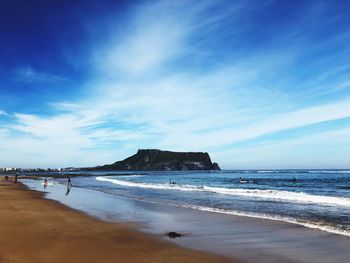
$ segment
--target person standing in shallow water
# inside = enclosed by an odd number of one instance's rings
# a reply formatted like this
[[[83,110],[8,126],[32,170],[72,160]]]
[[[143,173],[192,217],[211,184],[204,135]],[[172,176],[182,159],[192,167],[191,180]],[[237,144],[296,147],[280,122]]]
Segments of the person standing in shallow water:
[[[72,183],[70,178],[67,174],[67,181],[68,179],[67,186],[69,186],[71,188],[72,187]]]
[[[43,184],[45,190],[48,184],[48,180],[46,178],[43,183]]]
[[[72,185],[70,177],[67,175],[67,188],[66,195],[68,195],[69,194],[72,187]]]

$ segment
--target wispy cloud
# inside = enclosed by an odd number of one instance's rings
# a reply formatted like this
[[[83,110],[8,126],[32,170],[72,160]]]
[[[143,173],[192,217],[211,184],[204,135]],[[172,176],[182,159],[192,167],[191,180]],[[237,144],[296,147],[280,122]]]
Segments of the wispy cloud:
[[[277,113],[268,118],[249,124],[242,126],[244,127],[239,128],[232,126],[222,130],[213,131],[203,134],[188,134],[191,136],[186,136],[187,140],[181,142],[186,144],[195,145],[198,147],[209,147],[220,146],[240,141],[251,139],[278,131],[307,126],[312,124],[345,118],[350,117],[350,99],[346,99],[335,103],[315,107],[305,108],[299,110],[283,113]],[[176,137],[174,138],[169,137],[162,143],[166,145],[177,145],[176,141],[180,139]]]
[[[68,80],[65,77],[58,75],[53,74],[49,72],[40,71],[35,69],[31,66],[25,66],[20,68],[15,71],[15,80],[21,82],[29,83],[46,82],[59,82]]]
[[[149,73],[163,65],[168,60],[179,53],[179,47],[183,41],[184,35],[183,29],[171,21],[167,21],[166,17],[160,17],[154,13],[152,19],[149,21],[138,21],[144,26],[142,28],[138,28],[119,44],[116,45],[115,48],[108,50],[102,63],[106,67],[108,71],[115,74],[119,73],[130,74],[138,74]],[[162,23],[157,22],[161,19]],[[171,26],[171,24],[176,26]]]
[[[339,158],[339,155],[347,157],[350,153],[350,149],[348,146],[350,142],[349,134],[350,128],[338,129],[330,131],[323,131],[306,135],[302,135],[297,138],[290,139],[278,142],[270,141],[252,146],[227,149],[219,152],[215,152],[214,157],[221,160],[223,166],[234,167],[237,169],[261,169],[282,168],[290,167],[302,169],[310,169],[310,163],[314,163],[315,157],[318,160],[316,168],[331,169],[336,167],[341,168],[347,168],[350,162],[345,158]],[[226,158],[230,155],[230,159]],[[272,167],[271,163],[275,164]]]
[[[36,163],[67,166],[71,165],[80,166],[108,163],[124,157],[140,148],[160,148],[172,150],[210,151],[215,158],[224,163],[224,168],[233,168],[239,165],[233,158],[241,161],[240,168],[254,166],[252,156],[266,161],[266,165],[275,166],[274,157],[279,154],[287,159],[300,153],[300,148],[287,155],[283,147],[297,148],[301,145],[325,145],[325,139],[337,144],[344,143],[342,149],[350,145],[349,141],[344,139],[344,128],[325,129],[314,136],[301,134],[298,139],[287,134],[289,130],[350,117],[350,95],[326,98],[319,100],[312,99],[332,89],[333,93],[347,89],[349,80],[341,78],[348,68],[347,63],[332,69],[323,65],[312,72],[313,78],[297,79],[295,70],[314,44],[308,44],[301,34],[293,34],[294,45],[286,45],[286,41],[276,44],[264,43],[263,51],[253,47],[249,52],[244,48],[239,48],[244,39],[243,33],[247,23],[242,25],[241,17],[249,16],[255,6],[247,7],[244,2],[224,8],[212,1],[205,1],[189,6],[186,1],[163,2],[136,5],[121,30],[114,32],[113,25],[105,43],[94,46],[91,52],[91,74],[88,82],[84,86],[86,93],[79,99],[65,99],[49,102],[53,115],[30,114],[18,112],[12,116],[12,121],[0,135],[0,153],[11,145],[24,156],[36,156]],[[64,78],[25,67],[18,72],[18,78],[26,82],[49,81],[62,82]],[[285,133],[284,141],[270,140],[269,145],[258,139],[277,132]],[[327,83],[327,88],[319,86],[331,77],[335,81]],[[281,156],[278,165],[289,165]],[[332,158],[334,164],[344,165],[343,159],[338,162]],[[243,144],[236,149],[229,146],[238,143]],[[298,43],[304,43],[305,49],[299,48]],[[218,8],[221,12],[209,12]],[[251,147],[254,140],[258,144]],[[118,23],[111,19],[110,24]],[[325,160],[323,155],[318,160]]]

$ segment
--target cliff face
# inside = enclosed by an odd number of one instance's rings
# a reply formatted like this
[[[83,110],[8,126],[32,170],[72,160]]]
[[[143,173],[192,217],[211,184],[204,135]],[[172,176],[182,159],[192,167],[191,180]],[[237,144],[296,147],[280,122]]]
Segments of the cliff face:
[[[102,166],[96,168],[102,170],[221,170],[217,163],[212,163],[208,153],[198,152],[179,152],[163,151],[155,149],[146,149],[144,150],[139,150],[136,154],[129,157],[122,161],[119,161],[112,164]]]

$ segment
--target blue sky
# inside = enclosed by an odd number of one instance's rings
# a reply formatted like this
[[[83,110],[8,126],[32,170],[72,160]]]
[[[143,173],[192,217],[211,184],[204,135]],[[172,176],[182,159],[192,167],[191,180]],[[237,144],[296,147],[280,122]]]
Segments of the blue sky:
[[[1,1],[0,9],[0,167],[49,167],[90,166],[114,162],[135,153],[139,148],[155,148],[177,151],[207,151],[224,169],[319,168],[350,168],[350,3],[345,1],[137,1]]]

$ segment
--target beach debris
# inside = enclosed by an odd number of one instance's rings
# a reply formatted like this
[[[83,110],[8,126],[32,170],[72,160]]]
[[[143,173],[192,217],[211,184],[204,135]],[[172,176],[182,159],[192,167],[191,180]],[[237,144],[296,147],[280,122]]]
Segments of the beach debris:
[[[182,234],[175,232],[168,232],[166,235],[170,238],[178,238],[182,236]]]

